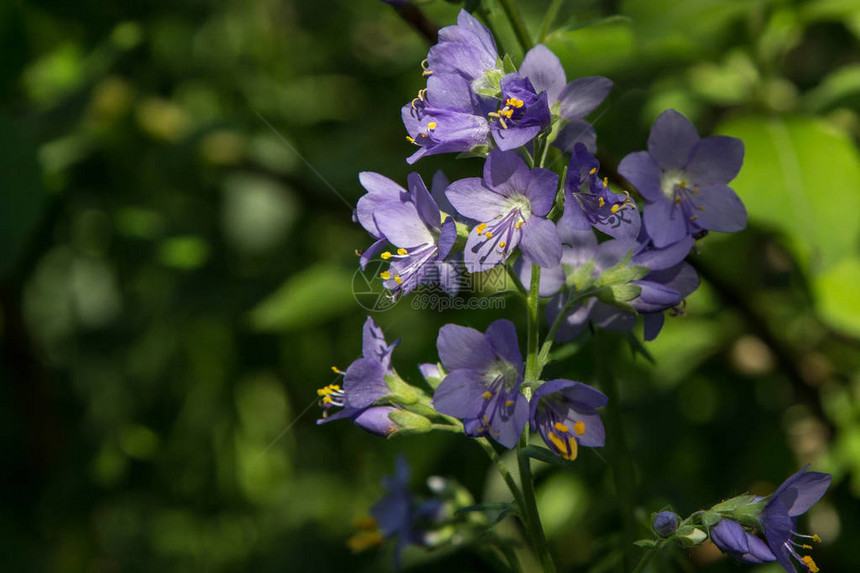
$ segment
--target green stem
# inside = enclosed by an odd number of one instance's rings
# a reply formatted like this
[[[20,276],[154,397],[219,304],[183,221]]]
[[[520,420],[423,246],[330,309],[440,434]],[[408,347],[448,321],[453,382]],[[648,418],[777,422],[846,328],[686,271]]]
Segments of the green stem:
[[[655,546],[649,549],[643,554],[632,573],[643,573],[646,567],[651,560],[655,557],[658,552],[662,547],[664,543],[662,541]]]
[[[560,326],[569,313],[576,305],[589,298],[595,295],[597,291],[594,289],[587,289],[570,298],[552,324],[548,333],[543,342],[538,358],[538,368],[542,369],[547,362],[549,353],[553,344],[554,338]]]
[[[479,14],[492,35],[496,43],[497,49],[500,54],[505,54],[506,50],[504,48],[499,34],[490,14],[490,10],[485,5],[486,2],[482,1],[475,11]]]
[[[634,512],[634,469],[623,428],[623,421],[618,384],[611,370],[611,364],[614,359],[616,347],[614,338],[604,333],[599,333],[594,339],[599,346],[597,356],[599,374],[603,389],[608,397],[607,412],[607,424],[609,441],[611,445],[613,476],[622,524],[622,535],[621,540],[623,552],[623,571],[631,571],[636,537],[636,524]]]
[[[559,10],[564,1],[565,0],[553,0],[546,13],[542,22],[539,39],[539,43],[543,43],[549,32],[549,30],[556,17]]]
[[[499,0],[499,1],[524,52],[527,52],[533,45],[530,35],[517,5],[514,0]]]
[[[522,494],[514,478],[491,443],[485,438],[476,438],[477,443],[482,447],[496,467],[512,494],[516,503],[520,509],[520,513],[524,516],[526,510]]]
[[[522,568],[516,553],[511,545],[500,540],[495,545],[504,556],[508,563],[512,573],[522,573]]]
[[[531,398],[531,390],[528,384],[536,381],[539,375],[538,368],[539,321],[539,291],[541,268],[536,265],[532,265],[530,287],[527,298],[527,358],[525,371],[526,395],[527,400]]]
[[[505,267],[510,279],[512,280],[518,292],[526,298],[527,298],[528,294],[524,287],[521,283],[520,279],[514,271],[512,264],[508,263]]]

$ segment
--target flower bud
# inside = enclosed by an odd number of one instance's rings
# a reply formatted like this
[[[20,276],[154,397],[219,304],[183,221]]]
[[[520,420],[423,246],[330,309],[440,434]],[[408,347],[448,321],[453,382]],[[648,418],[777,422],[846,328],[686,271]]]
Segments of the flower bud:
[[[677,529],[679,524],[679,518],[675,513],[668,511],[662,511],[657,513],[652,522],[652,527],[656,534],[663,538],[668,537],[674,533]]]

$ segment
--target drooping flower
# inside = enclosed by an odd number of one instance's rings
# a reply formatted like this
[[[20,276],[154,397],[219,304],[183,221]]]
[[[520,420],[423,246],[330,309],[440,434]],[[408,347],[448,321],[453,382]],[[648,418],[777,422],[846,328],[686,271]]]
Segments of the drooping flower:
[[[493,36],[487,28],[464,9],[458,13],[457,24],[441,28],[438,35],[439,39],[437,44],[429,49],[424,75],[429,77],[440,74],[453,74],[461,76],[470,88],[475,81],[483,79],[488,71],[496,69],[499,61],[499,56]]]
[[[546,381],[536,390],[530,402],[530,424],[533,431],[537,431],[550,449],[566,460],[574,460],[577,456],[579,446],[590,447],[603,447],[605,440],[605,434],[602,422],[595,410],[606,405],[608,398],[601,392],[585,384],[563,379]]]
[[[583,143],[577,143],[573,149],[565,182],[565,201],[561,224],[574,231],[590,231],[592,227],[614,238],[621,239],[635,239],[640,232],[641,222],[640,216],[635,204],[627,195],[611,192],[606,178],[601,179],[598,172],[599,162],[587,149]]]
[[[349,419],[367,431],[380,435],[389,435],[398,429],[397,425],[388,418],[388,414],[398,410],[394,407],[385,405],[373,405],[376,401],[392,393],[385,381],[385,375],[394,374],[391,364],[391,355],[394,348],[400,343],[399,339],[390,345],[386,342],[382,331],[369,316],[363,327],[363,356],[352,363],[345,372],[332,368],[337,373],[343,375],[344,380],[343,385],[331,384],[317,390],[324,416],[316,422],[320,424],[341,419]],[[332,408],[342,408],[333,414]]]
[[[530,141],[541,131],[550,125],[551,115],[547,102],[547,92],[537,93],[530,80],[517,73],[509,73],[500,80],[501,96],[498,110],[487,114],[491,121],[490,126],[494,141],[499,148],[506,151],[515,149],[524,145]]]
[[[741,561],[749,563],[763,563],[775,561],[776,557],[765,542],[750,532],[746,530],[737,522],[728,518],[723,518],[714,526],[710,528],[710,538],[721,551]]]
[[[608,78],[596,76],[579,78],[567,84],[565,72],[557,56],[544,45],[540,44],[528,51],[518,72],[528,78],[538,93],[546,92],[550,109],[568,122],[553,143],[565,151],[572,152],[576,143],[581,142],[592,152],[596,151],[596,134],[592,125],[583,118],[601,104],[611,90],[613,83]]]
[[[437,264],[447,258],[456,239],[456,224],[450,216],[443,222],[440,210],[418,174],[412,173],[408,176],[409,190],[405,201],[390,201],[380,203],[373,214],[374,221],[383,236],[397,248],[395,252],[385,251],[380,256],[385,260],[391,260],[390,268],[381,273],[384,286],[396,295],[407,294],[429,278],[440,279],[439,273],[431,274]]]
[[[712,136],[700,138],[694,126],[686,117],[674,110],[666,110],[655,121],[648,140],[648,150],[629,154],[621,162],[618,171],[633,184],[646,201],[643,211],[644,226],[657,247],[663,247],[705,230],[728,232],[740,231],[746,227],[747,215],[744,205],[728,184],[737,175],[743,162],[744,150],[743,142],[736,138],[725,136]]]
[[[801,556],[799,551],[812,549],[808,542],[795,540],[811,540],[820,541],[817,535],[802,535],[797,532],[797,517],[803,514],[823,496],[830,484],[832,478],[829,474],[818,472],[806,472],[808,465],[787,479],[768,500],[759,517],[767,543],[779,563],[790,573],[794,572],[793,559],[811,573],[817,573],[819,569],[810,555]]]
[[[361,172],[358,179],[367,192],[367,193],[359,199],[353,216],[371,236],[375,241],[371,246],[360,254],[360,267],[365,270],[367,264],[388,242],[377,226],[374,217],[374,213],[383,203],[397,203],[408,201],[408,193],[404,188],[385,176],[372,172]]]
[[[528,418],[528,403],[519,390],[523,380],[522,375],[523,363],[514,326],[510,321],[502,319],[491,323],[484,334],[472,328],[449,324],[440,329],[437,341],[437,347],[441,363],[448,373],[436,389],[433,400],[434,407],[441,413],[463,420],[466,434],[473,437],[489,436],[507,448],[512,448],[517,442]]]
[[[542,267],[557,266],[561,256],[561,243],[554,224],[545,218],[553,204],[559,176],[541,167],[530,170],[515,152],[505,152],[497,149],[491,152],[484,165],[483,178],[468,178],[456,181],[447,188],[446,195],[455,208],[463,215],[480,222],[469,234],[464,253],[466,267],[471,273],[487,270],[505,262],[518,246],[527,260]]]

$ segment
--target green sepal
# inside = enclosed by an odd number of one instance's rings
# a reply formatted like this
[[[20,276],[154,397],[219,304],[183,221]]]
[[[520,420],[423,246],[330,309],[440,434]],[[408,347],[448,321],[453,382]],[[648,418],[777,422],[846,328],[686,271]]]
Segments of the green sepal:
[[[656,541],[649,539],[642,539],[634,542],[634,545],[638,547],[649,549],[656,547],[657,543]]]
[[[701,519],[702,524],[709,529],[717,524],[723,517],[720,513],[711,510],[707,510],[702,514]]]
[[[502,67],[505,75],[516,72],[517,69],[512,59],[509,54],[505,54],[504,58],[502,62]]]
[[[755,496],[751,494],[743,494],[730,499],[729,499],[715,505],[710,508],[713,511],[727,513],[732,512],[741,507],[753,503],[755,499]]]
[[[491,147],[486,145],[478,145],[473,147],[468,151],[459,153],[457,156],[458,159],[467,158],[477,157],[482,158],[486,158],[489,154],[491,150]]]
[[[595,295],[600,301],[634,314],[638,314],[634,308],[626,302],[638,296],[641,291],[641,287],[634,285],[616,285],[614,286],[601,288]]]
[[[623,336],[628,343],[634,358],[637,354],[642,356],[651,363],[656,365],[656,361],[638,337],[631,332],[628,331],[623,333]]]
[[[592,258],[575,269],[569,265],[563,265],[564,272],[566,277],[566,283],[568,287],[573,287],[578,291],[585,290],[595,284],[595,280],[592,275],[594,271],[594,260]]]
[[[473,91],[479,95],[482,95],[495,98],[501,98],[501,93],[500,82],[505,74],[502,70],[497,69],[487,70],[484,77],[476,80],[472,85]]]
[[[416,404],[423,393],[421,391],[405,382],[396,375],[386,374],[384,379],[387,386],[393,393],[385,398],[387,398],[396,403],[404,405]]]
[[[673,537],[683,546],[688,547],[692,547],[700,545],[706,540],[708,539],[708,534],[701,529],[693,526],[686,525],[680,527],[675,533]]]
[[[421,434],[427,433],[432,430],[432,424],[430,420],[425,417],[415,413],[403,410],[400,410],[389,413],[388,417],[391,421],[398,426],[398,429],[389,436]]]
[[[439,385],[446,375],[445,371],[441,364],[442,363],[436,363],[437,366],[441,375],[440,377],[426,377],[424,378],[427,383],[431,388],[435,390]],[[460,229],[459,226],[460,225],[458,222],[458,238],[459,236]],[[464,228],[466,228],[466,232],[468,235],[468,229],[464,224]]]

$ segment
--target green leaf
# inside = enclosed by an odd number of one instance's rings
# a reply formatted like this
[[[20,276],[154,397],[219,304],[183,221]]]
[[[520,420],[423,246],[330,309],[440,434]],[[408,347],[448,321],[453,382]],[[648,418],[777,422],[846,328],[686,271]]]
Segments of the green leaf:
[[[646,539],[642,539],[634,542],[635,546],[643,548],[653,548],[658,544],[654,540]]]
[[[844,260],[815,278],[812,285],[816,297],[819,315],[834,328],[860,337],[860,299],[857,295],[857,290],[860,283],[860,257],[855,256]]]
[[[722,518],[719,512],[709,510],[703,513],[701,519],[703,525],[708,528],[712,527],[718,523]]]
[[[389,419],[400,428],[392,433],[390,437],[397,435],[404,435],[423,434],[432,431],[432,424],[430,420],[425,417],[415,413],[406,411],[395,411],[388,414]]]
[[[537,446],[528,446],[523,450],[528,456],[539,461],[562,467],[570,466],[570,462],[566,461],[556,454],[548,449]]]
[[[346,269],[325,264],[319,264],[293,275],[277,290],[251,310],[248,316],[252,328],[258,331],[269,332],[295,330],[321,323],[352,309],[356,303],[351,288],[353,274]]]
[[[746,205],[751,221],[785,231],[793,249],[809,270],[828,268],[847,255],[860,236],[860,194],[852,191],[860,180],[860,157],[850,138],[822,120],[804,117],[787,118],[748,116],[727,121],[720,126],[719,133],[741,138],[744,142],[746,150],[743,169],[731,185]]]
[[[742,506],[753,502],[755,496],[748,494],[744,494],[739,496],[738,496],[722,502],[711,507],[711,511],[720,512],[730,512]]]
[[[808,92],[802,99],[802,104],[811,111],[818,112],[829,110],[842,105],[852,105],[856,109],[860,103],[860,64],[852,64],[841,68],[831,73],[816,87]]]

